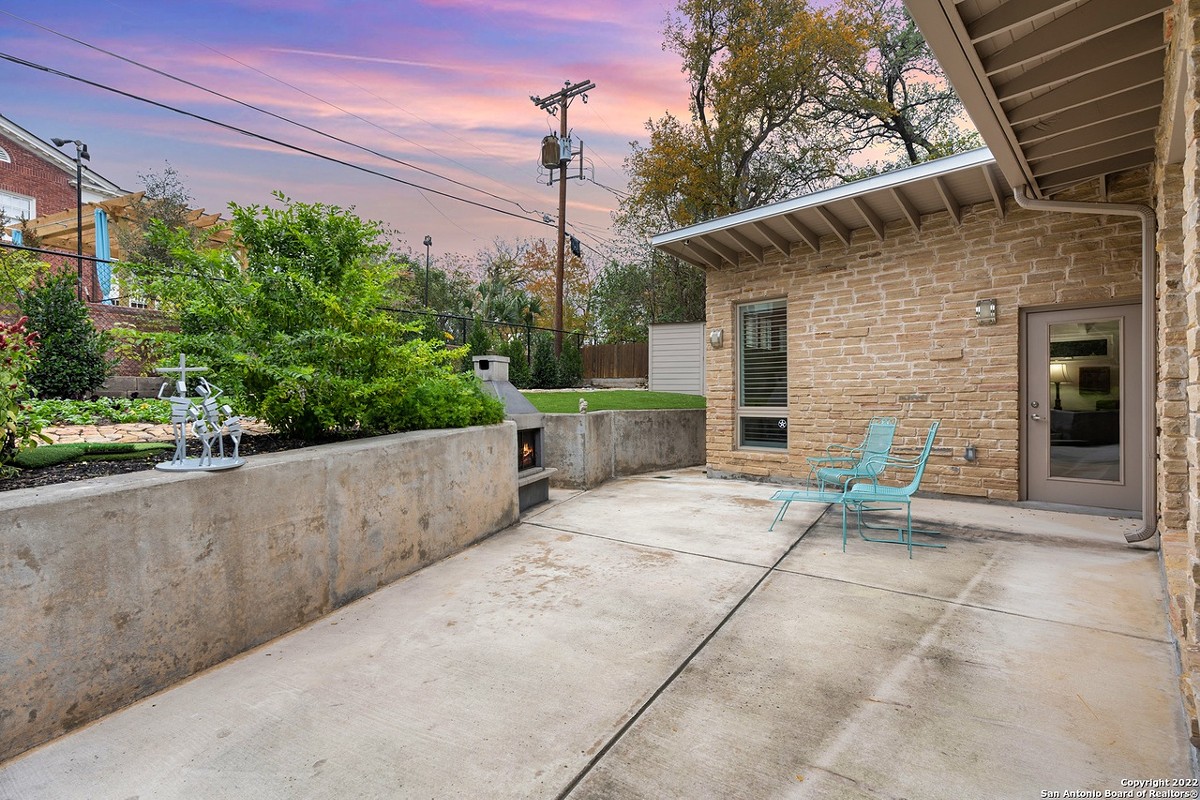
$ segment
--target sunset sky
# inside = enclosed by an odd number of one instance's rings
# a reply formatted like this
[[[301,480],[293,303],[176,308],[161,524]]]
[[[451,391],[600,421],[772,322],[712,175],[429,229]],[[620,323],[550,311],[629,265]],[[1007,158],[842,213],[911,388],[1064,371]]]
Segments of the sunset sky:
[[[223,211],[227,203],[267,203],[276,188],[295,199],[356,207],[362,217],[381,220],[396,231],[400,244],[424,255],[423,237],[431,234],[435,259],[442,253],[473,254],[500,239],[554,238],[554,228],[529,221],[556,212],[558,190],[539,182],[539,141],[558,124],[528,98],[556,93],[568,81],[594,80],[598,87],[570,106],[569,123],[577,139],[582,138],[595,182],[572,180],[568,187],[568,224],[584,243],[599,250],[612,238],[610,214],[625,183],[622,165],[632,139],[645,139],[644,122],[667,111],[687,115],[687,90],[676,55],[662,50],[662,22],[673,4],[657,0],[613,0],[600,4],[525,0],[331,1],[206,0],[201,2],[118,0],[63,0],[53,3],[0,3],[0,52],[512,213],[513,218],[300,154],[65,78],[0,60],[0,113],[40,138],[80,139],[88,144],[94,170],[130,191],[141,188],[140,174],[161,173],[168,161],[182,176],[197,206]],[[486,194],[407,168],[210,95],[70,41],[55,31],[478,189]]]

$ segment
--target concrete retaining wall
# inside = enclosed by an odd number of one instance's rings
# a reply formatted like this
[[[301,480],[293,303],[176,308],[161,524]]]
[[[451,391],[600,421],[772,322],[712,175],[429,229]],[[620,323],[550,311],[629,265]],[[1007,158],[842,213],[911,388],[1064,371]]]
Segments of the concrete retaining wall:
[[[681,468],[705,463],[705,409],[682,410],[604,411],[581,414],[549,414],[545,415],[544,464],[558,470],[551,479],[552,486],[563,488],[592,488],[611,478],[656,470]]]
[[[228,472],[174,474],[151,472],[0,494],[0,761],[295,628],[518,521],[514,423],[495,426],[402,434],[251,458],[245,466]]]

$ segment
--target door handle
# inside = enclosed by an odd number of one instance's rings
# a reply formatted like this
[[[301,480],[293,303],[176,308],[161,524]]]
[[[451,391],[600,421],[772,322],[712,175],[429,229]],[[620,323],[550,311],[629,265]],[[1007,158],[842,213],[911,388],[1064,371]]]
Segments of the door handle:
[[[1044,417],[1035,413],[1030,415],[1030,419],[1034,421],[1044,421]]]

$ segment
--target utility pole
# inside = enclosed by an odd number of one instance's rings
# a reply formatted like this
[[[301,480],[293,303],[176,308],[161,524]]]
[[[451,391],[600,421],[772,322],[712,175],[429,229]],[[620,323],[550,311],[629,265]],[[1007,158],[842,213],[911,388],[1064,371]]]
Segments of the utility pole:
[[[563,307],[563,292],[565,257],[565,228],[567,191],[566,186],[566,171],[572,157],[568,137],[567,110],[572,98],[582,95],[584,103],[588,102],[586,92],[595,88],[595,84],[588,79],[575,84],[566,81],[562,90],[546,98],[530,96],[534,104],[552,116],[558,115],[560,124],[560,149],[563,142],[567,144],[567,151],[564,158],[561,149],[558,161],[559,199],[557,231],[557,254],[555,280],[555,306],[554,310],[555,350],[556,356],[560,356],[562,347]]]

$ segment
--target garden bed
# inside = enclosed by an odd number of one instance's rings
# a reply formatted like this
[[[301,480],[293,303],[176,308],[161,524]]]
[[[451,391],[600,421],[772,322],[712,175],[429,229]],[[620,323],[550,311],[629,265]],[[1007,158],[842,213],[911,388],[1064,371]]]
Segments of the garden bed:
[[[155,465],[169,459],[169,454],[155,453],[145,457],[120,460],[77,461],[36,469],[21,470],[15,476],[0,479],[0,492],[138,472],[153,469]],[[291,450],[312,446],[314,443],[275,434],[246,434],[242,437],[239,454],[247,456]],[[199,455],[197,443],[191,445],[198,451],[191,455]],[[357,438],[348,436],[335,441]]]

